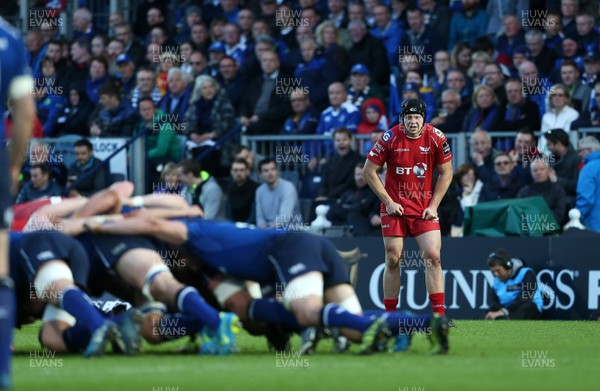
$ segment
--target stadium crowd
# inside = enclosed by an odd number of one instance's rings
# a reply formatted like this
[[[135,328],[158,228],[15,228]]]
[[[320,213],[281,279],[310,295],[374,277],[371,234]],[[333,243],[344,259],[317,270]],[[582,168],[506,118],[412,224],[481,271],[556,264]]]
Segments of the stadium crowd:
[[[276,215],[289,220],[299,213],[306,223],[314,217],[314,207],[324,202],[332,206],[329,217],[339,224],[349,223],[339,212],[358,200],[369,203],[373,195],[354,183],[353,166],[360,160],[353,134],[379,134],[397,122],[401,101],[420,97],[428,106],[427,120],[447,134],[464,132],[470,135],[469,160],[459,167],[441,213],[444,236],[462,225],[462,208],[486,201],[543,195],[561,227],[567,220],[566,212],[575,205],[582,211],[582,223],[594,229],[600,213],[597,188],[576,179],[587,161],[592,172],[600,154],[597,141],[589,136],[572,146],[569,130],[598,125],[600,109],[600,33],[596,24],[597,12],[590,4],[570,0],[554,1],[493,2],[393,1],[344,2],[339,0],[181,2],[149,1],[139,3],[132,24],[119,11],[102,17],[81,6],[72,16],[73,33],[60,36],[56,21],[65,16],[62,2],[39,2],[38,6],[55,10],[26,32],[28,59],[35,81],[37,112],[33,137],[50,139],[69,135],[82,136],[73,146],[77,159],[69,168],[47,156],[25,163],[18,202],[64,193],[88,195],[111,184],[115,179],[93,152],[85,139],[111,137],[130,138],[145,131],[147,191],[182,192],[189,202],[210,209],[209,217],[264,224],[259,209],[264,197],[274,198],[276,189],[286,188],[286,201]],[[240,144],[241,129],[248,135],[331,135],[339,128],[350,138],[349,147],[340,147],[338,141],[298,143],[309,172],[300,178],[292,165],[281,164],[281,156],[275,156],[277,179],[269,181],[258,160],[242,159],[245,150]],[[357,233],[377,233],[376,212],[361,205]],[[99,164],[98,174],[82,183],[76,180]],[[4,117],[7,137],[11,135],[10,101]],[[518,132],[516,138],[494,137],[496,131]],[[252,181],[260,179],[268,185],[269,193]],[[39,155],[49,149],[33,141]],[[541,157],[547,163],[534,166],[530,163]],[[185,159],[200,160],[192,167]],[[360,153],[368,153],[370,141]]]

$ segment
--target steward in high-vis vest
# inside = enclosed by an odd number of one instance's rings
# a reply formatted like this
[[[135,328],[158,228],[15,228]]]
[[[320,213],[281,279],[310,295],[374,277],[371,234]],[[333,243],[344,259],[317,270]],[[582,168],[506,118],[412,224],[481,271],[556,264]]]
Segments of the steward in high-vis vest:
[[[510,256],[505,249],[497,249],[488,256],[487,263],[495,278],[489,290],[490,310],[485,314],[485,319],[541,319],[543,301],[542,292],[537,282],[536,275],[533,269],[525,266],[522,260]]]

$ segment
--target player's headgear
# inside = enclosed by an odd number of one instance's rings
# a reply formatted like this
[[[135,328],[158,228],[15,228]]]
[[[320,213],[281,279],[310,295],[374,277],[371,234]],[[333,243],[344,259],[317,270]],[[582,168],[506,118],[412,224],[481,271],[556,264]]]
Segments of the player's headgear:
[[[488,262],[488,265],[497,264],[498,260],[502,267],[507,270],[513,268],[513,263],[511,257],[506,250],[500,248],[489,254],[487,262]]]
[[[422,100],[418,99],[408,99],[403,102],[401,109],[401,120],[403,120],[405,115],[410,114],[420,114],[425,120],[426,116],[426,105]]]

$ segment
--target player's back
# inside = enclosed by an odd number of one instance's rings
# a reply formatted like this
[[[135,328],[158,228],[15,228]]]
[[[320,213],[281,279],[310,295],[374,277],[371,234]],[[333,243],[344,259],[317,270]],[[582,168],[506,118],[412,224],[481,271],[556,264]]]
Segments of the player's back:
[[[281,233],[273,230],[242,228],[233,223],[210,221],[197,218],[192,219],[180,219],[188,227],[188,240],[185,246],[202,261],[227,274],[241,278],[260,282],[271,280],[273,271],[267,255],[275,242],[275,238]]]

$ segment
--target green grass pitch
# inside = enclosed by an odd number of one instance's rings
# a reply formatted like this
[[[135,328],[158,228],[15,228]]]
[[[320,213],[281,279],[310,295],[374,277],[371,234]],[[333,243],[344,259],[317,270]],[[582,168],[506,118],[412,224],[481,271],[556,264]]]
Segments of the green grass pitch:
[[[238,338],[238,344],[242,350],[238,355],[222,357],[173,354],[174,350],[184,345],[183,340],[157,346],[146,346],[144,354],[132,358],[108,354],[100,358],[86,359],[80,356],[53,356],[48,352],[45,356],[37,341],[38,326],[28,326],[16,332],[13,365],[13,382],[16,390],[104,390],[183,391],[204,390],[243,391],[256,390],[349,391],[354,390],[367,391],[500,390],[504,391],[521,390],[599,390],[598,369],[600,365],[600,323],[565,321],[456,321],[458,328],[452,330],[450,337],[450,353],[446,356],[428,356],[429,343],[423,335],[416,336],[409,352],[365,356],[331,353],[331,340],[321,341],[316,355],[299,357],[278,357],[266,349],[266,339],[242,334]],[[297,336],[293,341],[295,350],[300,343]]]

